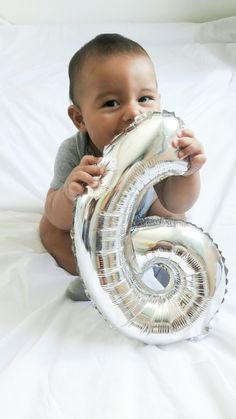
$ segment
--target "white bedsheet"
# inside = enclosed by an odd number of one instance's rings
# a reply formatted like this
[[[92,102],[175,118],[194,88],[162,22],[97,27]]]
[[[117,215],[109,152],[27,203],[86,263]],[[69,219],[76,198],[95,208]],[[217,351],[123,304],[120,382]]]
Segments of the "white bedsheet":
[[[236,415],[236,287],[235,283],[236,269],[235,241],[236,237],[236,104],[236,17],[202,24],[55,25],[16,26],[5,23],[0,23],[0,146],[1,151],[0,174],[0,383],[0,418],[5,419],[122,419],[200,419],[234,419]],[[45,251],[38,237],[38,226],[46,193],[52,174],[56,150],[63,139],[74,133],[74,128],[66,114],[68,103],[67,63],[73,52],[94,35],[103,32],[118,32],[136,39],[149,51],[156,66],[164,109],[176,111],[195,132],[204,144],[208,160],[202,171],[202,190],[199,200],[189,215],[190,219],[210,233],[222,251],[229,269],[229,282],[226,300],[212,324],[213,328],[209,336],[198,343],[182,342],[162,347],[147,345],[131,340],[108,326],[89,302],[74,303],[65,297],[65,290],[72,276],[61,269]]]

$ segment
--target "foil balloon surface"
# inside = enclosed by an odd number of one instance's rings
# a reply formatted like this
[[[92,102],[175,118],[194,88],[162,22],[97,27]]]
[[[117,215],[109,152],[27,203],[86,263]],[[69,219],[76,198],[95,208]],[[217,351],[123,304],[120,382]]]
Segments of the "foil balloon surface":
[[[227,271],[220,251],[209,235],[193,224],[179,220],[159,217],[147,217],[134,224],[134,216],[144,195],[151,187],[169,176],[182,175],[187,171],[187,162],[178,159],[176,151],[171,145],[171,141],[181,127],[182,121],[172,113],[164,112],[149,112],[140,116],[122,133],[114,138],[113,142],[105,148],[101,164],[107,168],[99,186],[95,191],[88,187],[87,193],[76,199],[75,203],[73,228],[71,233],[75,258],[86,289],[94,305],[108,323],[130,337],[149,344],[167,344],[186,339],[197,339],[207,334],[210,322],[218,310],[226,294]]]

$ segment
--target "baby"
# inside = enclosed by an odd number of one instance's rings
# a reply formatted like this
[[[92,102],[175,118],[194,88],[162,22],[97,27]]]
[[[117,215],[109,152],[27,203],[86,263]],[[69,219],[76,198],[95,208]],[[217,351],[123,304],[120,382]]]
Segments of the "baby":
[[[96,165],[101,159],[104,146],[110,143],[114,137],[132,123],[136,116],[147,111],[160,111],[161,107],[160,98],[154,67],[148,54],[139,44],[118,34],[103,34],[94,38],[74,54],[69,65],[70,93],[71,104],[68,109],[68,113],[77,130],[75,135],[67,139],[61,144],[56,158],[54,176],[47,194],[45,206],[45,211],[40,224],[40,234],[43,244],[55,259],[59,265],[73,275],[78,275],[71,242],[70,231],[72,224],[72,216],[75,197],[84,193],[87,184],[92,188],[99,186],[97,178],[103,175],[105,169]],[[172,176],[159,183],[145,195],[139,209],[139,216],[147,216],[154,215],[184,219],[186,211],[191,208],[198,196],[200,187],[199,170],[206,161],[202,146],[189,129],[183,129],[172,142],[173,147],[178,148],[178,155],[180,159],[189,159],[189,168],[184,176]],[[75,299],[84,299],[80,295],[80,284],[77,279],[69,290],[69,295]]]

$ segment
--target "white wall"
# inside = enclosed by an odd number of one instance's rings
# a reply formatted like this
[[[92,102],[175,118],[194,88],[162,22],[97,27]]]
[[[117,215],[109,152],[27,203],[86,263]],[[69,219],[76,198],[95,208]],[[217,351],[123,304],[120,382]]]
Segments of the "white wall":
[[[105,22],[109,23],[120,22],[158,22],[185,21],[198,22],[217,19],[223,17],[236,15],[236,0],[0,0],[0,17],[14,23],[83,23],[101,23]]]

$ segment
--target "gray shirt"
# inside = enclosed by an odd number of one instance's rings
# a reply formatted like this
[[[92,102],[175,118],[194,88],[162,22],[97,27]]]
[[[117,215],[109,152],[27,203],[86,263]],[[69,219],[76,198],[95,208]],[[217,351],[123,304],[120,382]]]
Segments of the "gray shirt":
[[[51,182],[50,188],[57,190],[62,187],[66,179],[72,170],[77,166],[78,166],[81,160],[84,155],[94,155],[93,149],[90,149],[87,138],[87,135],[78,132],[71,137],[70,137],[63,141],[58,150],[54,166],[54,176]]]

